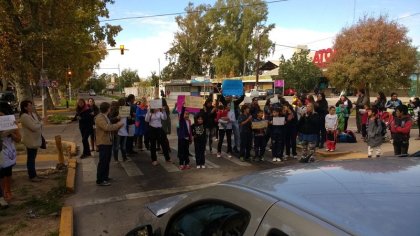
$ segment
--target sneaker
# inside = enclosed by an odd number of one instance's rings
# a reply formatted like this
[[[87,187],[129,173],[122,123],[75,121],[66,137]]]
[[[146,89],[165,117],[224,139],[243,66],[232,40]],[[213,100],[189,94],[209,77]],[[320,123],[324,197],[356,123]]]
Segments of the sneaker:
[[[197,165],[196,168],[199,169],[202,167],[199,165]]]
[[[335,150],[336,149],[331,149],[330,152],[334,152]]]
[[[282,162],[283,160],[281,158],[277,158],[277,162]]]
[[[158,162],[157,161],[153,161],[152,164],[153,166],[157,166],[158,164]]]
[[[232,156],[229,152],[227,156],[229,158],[231,158]]]
[[[2,197],[0,197],[0,207],[3,208],[3,209],[8,207],[9,205],[6,200]]]
[[[185,169],[191,169],[190,165],[185,165]]]
[[[281,158],[284,160],[282,161],[285,161],[289,159],[286,157]],[[297,157],[292,157],[295,159],[297,159]]]
[[[293,155],[293,159],[297,159],[298,158],[297,155]],[[287,158],[283,159],[286,160],[287,160]]]
[[[325,150],[329,152],[331,150],[327,148]]]
[[[276,162],[277,160],[277,158],[273,158],[272,161],[272,162]]]
[[[201,165],[201,168],[204,169],[207,167],[205,165]]]
[[[165,161],[168,163],[172,163],[172,161],[173,160],[169,159]]]
[[[221,156],[221,154],[219,153],[217,153],[217,157],[220,158]]]
[[[290,158],[290,155],[285,155],[285,159]]]
[[[180,170],[184,170],[185,168],[185,166],[184,165],[180,165],[179,168]]]
[[[99,186],[110,186],[111,184],[107,181],[103,181],[99,183],[96,184]]]
[[[35,177],[29,179],[31,180],[29,181],[34,182],[41,182],[41,178],[40,180],[38,176]]]
[[[125,162],[131,162],[131,159],[126,158],[122,160]]]

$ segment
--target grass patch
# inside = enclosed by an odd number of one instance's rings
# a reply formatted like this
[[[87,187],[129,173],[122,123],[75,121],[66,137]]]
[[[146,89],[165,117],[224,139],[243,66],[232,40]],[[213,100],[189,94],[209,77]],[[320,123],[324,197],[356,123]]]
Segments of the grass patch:
[[[59,231],[58,230],[51,232],[51,231],[46,234],[48,236],[59,236]]]
[[[69,107],[76,107],[77,101],[78,100],[74,99],[72,100],[68,100],[69,104]],[[64,106],[65,108],[66,104],[66,99],[61,99],[60,102],[60,106]]]
[[[71,120],[72,119],[67,116],[60,114],[54,114],[48,117],[48,121],[52,123],[63,123],[63,122]]]

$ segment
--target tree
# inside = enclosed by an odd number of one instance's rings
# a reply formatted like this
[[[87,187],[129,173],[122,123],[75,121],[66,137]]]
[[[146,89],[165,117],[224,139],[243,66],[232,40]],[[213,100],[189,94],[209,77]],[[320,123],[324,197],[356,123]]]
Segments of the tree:
[[[119,84],[123,84],[124,87],[132,87],[134,82],[140,82],[140,78],[138,75],[138,74],[137,70],[124,69],[122,72],[120,77],[118,77]],[[122,82],[122,83],[119,82],[123,81]]]
[[[234,76],[246,75],[254,73],[257,61],[269,55],[273,47],[273,43],[269,40],[268,35],[270,31],[274,28],[274,24],[265,25],[268,13],[267,5],[262,0],[219,0],[215,3],[214,10],[208,12],[211,16],[215,25],[212,25],[216,46],[213,64],[215,67],[216,75],[221,76],[226,76],[233,73]]]
[[[285,80],[285,84],[290,88],[294,88],[300,91],[312,91],[318,82],[318,79],[322,74],[321,70],[315,65],[312,62],[308,56],[310,51],[301,49],[301,51],[293,54],[292,58],[285,60],[283,56],[280,58],[279,73],[279,78]]]
[[[185,10],[188,14],[184,17],[178,15],[175,19],[180,31],[175,33],[174,40],[170,49],[166,53],[167,58],[172,62],[162,70],[165,72],[165,78],[166,80],[168,75],[170,79],[188,79],[193,75],[201,75],[206,74],[210,66],[213,50],[211,33],[210,24],[208,24],[208,17],[206,17],[206,10],[209,6],[205,5],[201,5],[194,7],[193,3],[189,3]]]
[[[385,16],[381,16],[377,19],[370,17],[365,17],[359,20],[357,24],[349,27],[343,28],[336,38],[334,44],[335,53],[332,57],[327,71],[327,75],[335,87],[341,89],[356,89],[365,88],[368,92],[371,87],[376,90],[382,90],[387,91],[392,89],[404,87],[410,85],[409,76],[414,70],[416,62],[416,48],[411,45],[411,41],[407,36],[407,29],[401,25],[394,21],[389,21]]]
[[[32,99],[32,86],[37,84],[42,69],[46,69],[48,78],[59,80],[61,84],[68,84],[66,75],[68,68],[72,70],[71,84],[75,87],[80,87],[90,77],[94,66],[106,55],[106,47],[105,42],[113,46],[115,45],[114,37],[120,31],[122,27],[107,24],[101,25],[99,21],[99,17],[108,18],[107,4],[114,2],[110,0],[71,0],[58,2],[51,0],[38,1],[26,0],[5,0],[0,2],[0,60],[0,76],[8,79],[15,85],[19,100]]]

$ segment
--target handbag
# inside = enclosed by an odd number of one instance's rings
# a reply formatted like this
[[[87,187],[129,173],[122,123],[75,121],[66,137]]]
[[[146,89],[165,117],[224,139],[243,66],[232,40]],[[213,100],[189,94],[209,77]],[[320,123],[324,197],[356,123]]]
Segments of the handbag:
[[[42,149],[46,149],[47,148],[46,145],[46,141],[43,135],[41,135],[41,144],[40,148]]]

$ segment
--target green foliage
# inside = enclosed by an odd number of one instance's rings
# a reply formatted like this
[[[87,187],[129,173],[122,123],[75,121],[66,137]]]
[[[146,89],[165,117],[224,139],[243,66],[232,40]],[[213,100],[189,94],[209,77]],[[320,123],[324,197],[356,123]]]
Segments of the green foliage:
[[[67,116],[60,114],[54,114],[50,116],[49,115],[48,120],[49,122],[54,124],[58,124],[71,120],[71,118]]]
[[[267,6],[262,0],[218,0],[212,8],[210,5],[200,5],[196,7],[191,3],[184,9],[189,12],[186,16],[176,18],[179,29],[175,36],[172,46],[166,54],[170,61],[169,65],[162,70],[162,80],[179,79],[187,79],[194,75],[202,75],[206,74],[222,76],[229,75],[247,75],[255,72],[257,59],[264,59],[272,50],[273,44],[268,37],[269,32],[274,28],[273,24],[266,26],[265,24],[268,13]]]
[[[297,89],[299,91],[310,91],[314,88],[318,81],[318,77],[322,74],[319,68],[313,64],[311,60],[308,58],[309,50],[302,50],[299,52],[293,54],[292,58],[285,60],[283,56],[280,58],[279,73],[279,78],[285,80],[286,87],[291,88]]]
[[[118,84],[122,84],[125,86],[123,87],[132,87],[134,82],[140,82],[140,78],[138,75],[138,74],[137,70],[124,69],[122,72],[120,77],[118,77]],[[122,83],[121,82],[122,80]]]
[[[91,77],[86,83],[84,87],[84,90],[87,91],[91,89],[92,89],[97,93],[101,93],[105,88],[106,90],[106,84],[107,86],[106,79],[104,78],[97,78]]]
[[[18,90],[25,90],[22,92],[18,91],[18,96],[31,97],[29,84],[31,80],[37,82],[42,68],[46,68],[48,77],[58,79],[63,86],[70,79],[74,87],[78,87],[84,84],[85,80],[89,78],[95,65],[106,56],[106,43],[115,46],[114,38],[122,28],[108,24],[100,25],[99,18],[108,18],[109,13],[106,5],[114,2],[110,0],[70,0],[57,2],[52,0],[36,1],[31,0],[9,1],[0,1],[0,49],[0,76],[10,79],[16,86]],[[72,72],[71,78],[67,77],[68,67]]]
[[[407,36],[407,29],[394,21],[390,21],[384,16],[377,18],[365,17],[359,20],[357,24],[345,28],[338,34],[333,47],[336,51],[332,58],[328,68],[327,74],[334,86],[340,89],[356,89],[363,88],[387,91],[397,88],[409,86],[409,75],[414,72],[416,63],[416,48],[411,45],[411,41]]]

